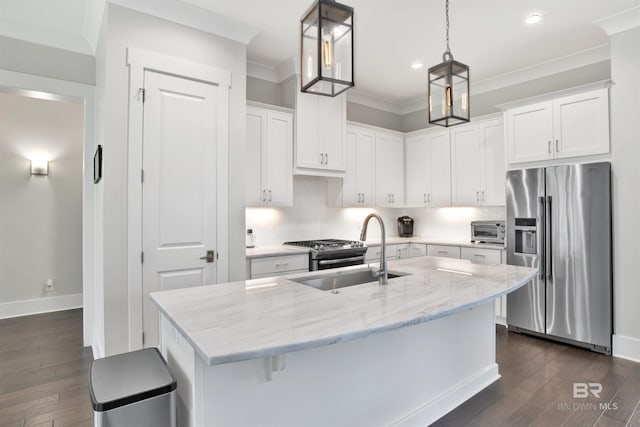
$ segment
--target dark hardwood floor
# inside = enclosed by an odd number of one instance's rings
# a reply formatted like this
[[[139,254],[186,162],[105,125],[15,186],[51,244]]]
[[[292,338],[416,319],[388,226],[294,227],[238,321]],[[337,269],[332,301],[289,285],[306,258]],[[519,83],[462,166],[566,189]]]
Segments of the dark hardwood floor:
[[[509,333],[506,328],[498,326],[496,356],[501,376],[499,380],[436,422],[433,426],[543,426],[640,426],[640,364],[617,358],[602,355],[578,348],[514,333]],[[588,398],[573,398],[574,383],[591,383],[591,390],[597,393],[600,383],[602,388],[598,398],[590,394]]]
[[[640,364],[617,358],[604,356],[581,349],[531,337],[507,332],[505,328],[497,327],[497,358],[502,378],[435,423],[437,427],[450,426],[640,426]],[[72,310],[62,312],[0,320],[0,427],[53,426],[92,426],[92,411],[88,390],[88,371],[92,357],[91,350],[82,346],[82,310]],[[598,383],[602,385],[601,397],[573,398],[573,383]]]
[[[82,336],[82,309],[0,320],[0,426],[20,427],[33,426],[92,426],[92,409],[88,391],[88,371],[92,357],[91,349],[83,347]]]

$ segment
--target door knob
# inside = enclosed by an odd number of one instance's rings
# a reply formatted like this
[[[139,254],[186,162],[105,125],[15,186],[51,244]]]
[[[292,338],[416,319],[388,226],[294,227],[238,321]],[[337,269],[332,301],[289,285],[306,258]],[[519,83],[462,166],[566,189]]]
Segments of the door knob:
[[[206,260],[207,263],[213,263],[214,261],[214,251],[212,250],[208,250],[205,257],[200,257],[201,260]]]

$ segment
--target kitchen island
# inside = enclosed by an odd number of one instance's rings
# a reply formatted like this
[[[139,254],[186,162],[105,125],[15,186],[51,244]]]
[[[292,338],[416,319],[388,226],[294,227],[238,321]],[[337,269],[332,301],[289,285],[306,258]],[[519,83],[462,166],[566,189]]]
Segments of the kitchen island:
[[[180,426],[343,426],[428,425],[499,378],[495,355],[495,331],[492,301],[528,283],[535,273],[534,269],[513,266],[476,264],[463,260],[432,257],[420,257],[389,262],[389,271],[406,274],[389,280],[387,287],[373,282],[325,292],[296,282],[317,272],[154,293],[152,297],[161,311],[161,350],[178,382],[178,413]],[[364,266],[328,271],[324,274],[341,274]]]

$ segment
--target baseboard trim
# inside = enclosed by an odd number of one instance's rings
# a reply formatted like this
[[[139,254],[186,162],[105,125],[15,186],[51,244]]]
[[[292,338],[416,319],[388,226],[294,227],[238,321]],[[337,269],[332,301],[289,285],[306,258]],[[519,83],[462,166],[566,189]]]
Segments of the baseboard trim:
[[[93,356],[94,360],[99,359],[105,357],[103,348],[99,339],[99,335],[97,330],[95,328],[93,331],[93,341],[92,348]]]
[[[612,346],[613,344],[612,352],[613,356],[629,360],[636,362],[640,362],[640,339],[614,334]]]
[[[4,303],[0,303],[0,319],[10,318],[65,310],[79,308],[83,308],[83,302],[82,293],[77,294],[63,295],[59,296],[28,300],[17,301]]]
[[[406,427],[420,425],[429,425],[448,413],[455,408],[499,379],[500,376],[497,364],[492,364],[471,377],[451,388],[447,392],[436,399],[431,401],[391,425],[395,427]]]

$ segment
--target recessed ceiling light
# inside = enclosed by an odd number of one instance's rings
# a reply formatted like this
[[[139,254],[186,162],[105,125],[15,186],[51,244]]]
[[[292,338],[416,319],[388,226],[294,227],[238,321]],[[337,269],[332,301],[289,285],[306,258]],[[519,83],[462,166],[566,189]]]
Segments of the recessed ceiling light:
[[[425,65],[423,63],[419,62],[415,62],[411,64],[411,68],[416,70],[421,68]]]
[[[538,13],[530,13],[532,14],[528,15],[525,21],[528,24],[535,24],[540,22],[543,18],[542,14]]]

